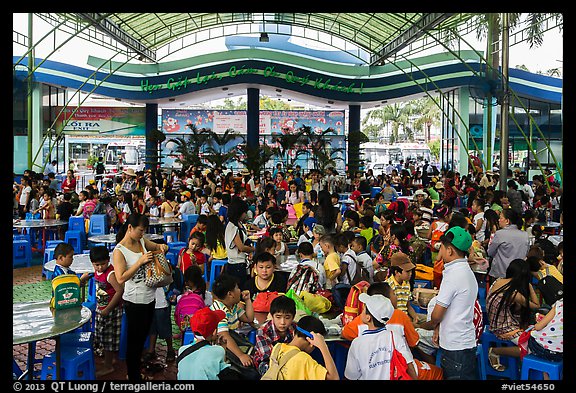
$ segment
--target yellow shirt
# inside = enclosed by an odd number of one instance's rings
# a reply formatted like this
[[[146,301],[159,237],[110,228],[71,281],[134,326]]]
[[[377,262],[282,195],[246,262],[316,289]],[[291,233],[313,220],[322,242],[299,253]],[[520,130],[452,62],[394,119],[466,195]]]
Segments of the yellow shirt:
[[[301,351],[292,357],[280,371],[280,372],[285,380],[326,380],[327,369],[314,360],[309,354],[303,351]],[[283,343],[279,343],[275,345],[280,345],[279,359],[281,359],[282,355],[293,349],[299,349],[295,346]]]
[[[396,308],[401,310],[407,313],[408,311],[407,306],[411,296],[410,285],[408,281],[405,281],[401,284],[398,283],[393,275],[384,281],[390,285],[391,289],[395,292],[397,299],[397,306]]]
[[[554,265],[548,265],[545,267],[541,268],[538,272],[538,278],[540,279],[548,275],[546,273],[546,268],[548,268],[549,274],[550,275],[556,278],[559,282],[563,284],[563,276],[559,271]]]
[[[326,257],[324,263],[324,267],[327,277],[327,278],[332,279],[331,280],[335,278],[335,273],[339,268],[340,270],[340,256],[335,252],[330,252]]]
[[[308,194],[312,189],[312,180],[311,178],[309,179],[305,179],[305,189]]]

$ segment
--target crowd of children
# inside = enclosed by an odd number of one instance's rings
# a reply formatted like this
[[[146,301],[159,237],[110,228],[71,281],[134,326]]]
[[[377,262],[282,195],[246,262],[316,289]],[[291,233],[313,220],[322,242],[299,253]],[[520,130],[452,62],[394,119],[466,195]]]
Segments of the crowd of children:
[[[21,187],[16,187],[19,213],[33,212],[89,215],[103,208],[110,217],[112,230],[123,232],[112,266],[98,248],[90,252],[98,283],[107,296],[98,307],[97,340],[107,358],[100,376],[110,371],[110,354],[117,349],[116,331],[121,308],[132,311],[132,319],[150,326],[131,346],[138,345],[146,332],[152,336],[146,357],[155,358],[155,337],[165,338],[168,348],[167,362],[176,358],[168,323],[171,309],[192,294],[200,299],[179,328],[183,332],[190,327],[195,341],[178,349],[178,358],[186,352],[186,360],[178,365],[178,378],[218,379],[233,378],[226,360],[237,359],[236,371],[247,376],[249,368],[261,379],[477,379],[475,309],[479,285],[489,285],[487,308],[489,329],[503,339],[514,339],[536,322],[532,311],[548,305],[554,315],[561,312],[562,298],[544,303],[526,280],[552,276],[562,283],[561,245],[549,247],[539,223],[553,217],[563,223],[561,189],[556,183],[547,188],[539,176],[533,177],[532,193],[526,192],[526,178],[520,173],[509,173],[509,193],[501,192],[493,173],[471,173],[465,177],[451,171],[425,175],[408,162],[388,175],[344,177],[317,171],[266,171],[261,179],[247,171],[240,176],[217,169],[174,171],[170,177],[151,171],[140,173],[124,171],[118,183],[91,184],[77,195],[77,205],[71,202],[74,191],[65,192],[61,203],[52,200],[51,188],[43,188],[45,203],[30,207],[35,193],[29,176],[23,176]],[[197,222],[179,255],[176,267],[184,278],[183,294],[169,301],[163,287],[134,297],[134,284],[123,286],[139,274],[149,258],[145,249],[135,250],[147,221],[133,217],[175,216],[199,214]],[[356,317],[343,326],[342,337],[352,341],[344,375],[339,375],[323,337],[327,329],[317,317],[298,314],[293,298],[282,295],[292,290],[329,294],[335,313],[345,310],[348,295],[359,281],[366,281],[368,293],[361,293]],[[420,271],[427,272],[426,279],[439,290],[427,316],[415,311],[413,293]],[[213,281],[210,293],[202,276],[214,259],[228,259],[223,272]],[[253,305],[260,293],[275,293],[262,323],[258,323]],[[298,265],[288,277],[278,272],[290,255],[290,244],[294,244]],[[257,331],[252,351],[247,351],[240,334],[245,326]],[[490,365],[500,370],[499,356],[516,356],[516,351],[490,350]],[[442,367],[435,367],[430,351],[422,351],[422,345],[442,349]],[[396,370],[392,357],[397,351],[408,366]],[[54,254],[58,264],[65,268],[72,256]],[[532,339],[530,350],[539,355],[538,342]],[[364,191],[381,186],[381,191],[372,196]],[[155,303],[155,308],[143,310],[138,305]],[[562,344],[548,351],[562,354]],[[139,375],[133,367],[128,374],[136,380]],[[543,331],[547,326],[540,323],[533,332]],[[339,194],[347,194],[351,202],[342,200]],[[309,355],[318,347],[320,356]],[[558,202],[553,209],[550,198]],[[479,269],[485,276],[474,275]]]

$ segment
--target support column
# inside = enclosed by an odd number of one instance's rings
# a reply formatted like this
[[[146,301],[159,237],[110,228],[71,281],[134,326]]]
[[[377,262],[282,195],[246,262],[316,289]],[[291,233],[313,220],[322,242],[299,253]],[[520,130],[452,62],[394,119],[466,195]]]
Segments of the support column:
[[[497,101],[495,97],[490,97],[490,100],[484,99],[483,120],[483,138],[482,142],[483,160],[486,162],[487,170],[492,170],[493,163],[492,154],[495,143],[497,113]]]
[[[463,176],[468,174],[469,160],[468,155],[469,141],[470,137],[469,130],[469,87],[460,87],[458,93],[458,111],[463,121],[459,119],[458,126],[458,132],[460,136],[458,139],[458,149],[459,153],[458,162],[458,172]]]
[[[257,148],[259,145],[259,117],[260,113],[259,102],[259,88],[248,88],[247,91],[247,148]]]
[[[49,162],[49,157],[45,157],[42,151],[43,147],[42,143],[43,139],[42,110],[42,89],[41,85],[37,83],[33,83],[31,93],[30,91],[31,109],[29,105],[30,114],[28,115],[31,122],[32,129],[31,134],[31,140],[32,156],[36,155],[31,169],[33,169],[37,172],[43,172],[45,164]],[[47,138],[48,144],[51,140]]]
[[[158,166],[158,144],[156,136],[154,135],[154,131],[158,129],[158,104],[152,103],[146,103],[146,110],[145,119],[146,123],[145,128],[146,148],[145,169],[156,169]]]
[[[348,170],[352,175],[360,169],[360,139],[358,134],[350,138],[351,132],[353,135],[361,130],[361,105],[349,105],[348,128],[348,141],[347,152]]]
[[[500,166],[499,189],[506,192],[507,188],[508,154],[509,130],[509,91],[508,78],[509,56],[509,22],[507,13],[502,13],[502,77],[503,95],[501,107],[501,126],[500,149]]]

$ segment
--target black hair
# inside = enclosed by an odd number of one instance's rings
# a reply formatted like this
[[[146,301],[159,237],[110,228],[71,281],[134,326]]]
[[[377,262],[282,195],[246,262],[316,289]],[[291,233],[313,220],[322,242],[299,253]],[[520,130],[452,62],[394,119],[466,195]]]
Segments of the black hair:
[[[540,260],[544,259],[537,255],[535,255],[538,250],[533,251],[531,246],[530,252],[531,250],[535,254],[527,256],[526,261],[528,265],[531,272],[538,272],[541,268]],[[541,251],[543,257],[543,251],[538,247],[539,251]]]
[[[255,255],[253,264],[255,265],[259,262],[264,262],[271,261],[274,266],[276,263],[276,258],[271,253],[267,252],[263,252],[256,255]]]
[[[393,210],[390,210],[386,209],[388,210],[383,210],[380,214],[380,218],[385,220],[390,221],[393,223],[394,221],[395,214]]]
[[[226,206],[230,204],[231,200],[231,195],[228,193],[222,193],[222,195],[221,199],[222,205]]]
[[[366,250],[367,246],[367,241],[365,237],[363,236],[355,236],[355,238],[351,241],[359,244],[362,248],[362,249]]]
[[[213,251],[217,250],[218,242],[223,246],[225,245],[225,229],[224,225],[220,219],[217,215],[209,215],[207,219],[207,228],[205,236],[205,243],[208,248]]]
[[[64,193],[63,195],[63,199],[66,201],[71,201],[72,197],[72,193],[70,192],[68,193]]]
[[[512,209],[503,209],[502,212],[505,218],[509,220],[511,224],[517,225],[518,229],[522,229],[522,227],[523,221],[521,216],[519,213]]]
[[[93,263],[99,263],[110,260],[110,255],[107,247],[105,246],[95,246],[90,249],[90,261]]]
[[[218,198],[216,199],[221,200],[222,198],[222,194],[223,196],[222,192],[215,192],[213,196],[213,198]]]
[[[385,326],[386,324],[376,319],[370,312],[368,308],[369,307],[364,306],[364,307],[366,314],[371,316],[372,318],[372,322],[376,328],[380,328]]]
[[[340,233],[346,240],[348,246],[356,236],[356,234],[352,231],[348,230]]]
[[[58,259],[59,256],[66,256],[72,252],[74,254],[74,250],[73,246],[68,243],[64,242],[63,243],[59,243],[55,248],[53,257],[55,258],[53,259]]]
[[[298,321],[297,325],[301,328],[310,332],[314,332],[320,334],[324,337],[327,333],[324,324],[317,318],[311,315],[305,315]],[[297,330],[296,329],[295,335],[302,338],[308,337],[303,333]]]
[[[279,209],[275,209],[275,211],[271,214],[270,219],[270,220],[272,223],[277,225],[282,224],[283,218],[283,214]]]
[[[373,295],[380,294],[388,298],[389,298],[391,293],[393,290],[390,285],[386,282],[382,281],[383,282],[375,282],[370,285],[367,289],[367,294],[371,296]]]
[[[283,233],[283,229],[280,227],[271,227],[268,232],[269,232],[269,236],[272,238],[276,233]]]
[[[185,285],[188,282],[192,283],[196,289],[194,290],[200,293],[203,298],[205,297],[206,287],[206,282],[204,279],[202,271],[199,265],[191,265],[185,270],[184,275],[184,281]]]
[[[311,190],[308,194],[310,202],[318,202],[318,195],[316,190]]]
[[[129,224],[133,227],[142,226],[146,228],[149,226],[149,221],[148,217],[142,214],[138,213],[131,213],[128,217],[124,223],[120,227],[116,235],[116,243],[120,243],[120,241],[125,237]]]
[[[365,215],[360,218],[360,223],[361,223],[367,228],[372,228],[374,223],[374,221],[373,216],[367,215]]]
[[[513,306],[516,293],[519,293],[524,296],[525,302],[520,309],[520,324],[521,328],[527,327],[530,321],[531,312],[530,307],[530,293],[529,288],[532,277],[530,273],[530,265],[523,259],[518,258],[511,261],[506,271],[506,278],[510,278],[511,280],[496,290],[491,296],[502,292],[502,298],[495,312],[494,320],[498,320],[498,316],[503,312],[510,313]],[[490,306],[496,304],[494,301]]]
[[[228,217],[228,221],[234,224],[235,226],[240,227],[240,219],[242,215],[248,212],[248,204],[239,197],[233,197],[228,207],[227,215]]]
[[[200,214],[197,219],[197,224],[199,223],[201,224],[208,225],[208,216],[205,214]]]
[[[313,205],[309,202],[305,202],[304,201],[303,206],[305,206],[310,210],[312,210],[313,209]]]
[[[224,273],[222,273],[214,280],[212,289],[212,293],[219,299],[224,299],[229,291],[233,291],[239,284],[238,278],[234,276]]]
[[[286,313],[295,316],[296,314],[296,305],[294,300],[284,295],[280,295],[273,300],[270,304],[270,312],[269,310],[270,315],[274,315],[276,313]]]
[[[189,240],[194,239],[196,239],[200,241],[202,245],[204,245],[206,240],[205,237],[204,233],[203,233],[200,231],[196,231],[189,236]]]
[[[269,249],[273,247],[275,247],[275,242],[273,238],[268,236],[269,237],[263,237],[258,240],[256,245],[255,254],[256,255],[263,252],[267,249]]]
[[[306,256],[309,256],[314,254],[314,249],[312,243],[308,242],[309,241],[304,241],[298,246],[297,253],[299,253]]]
[[[354,221],[354,224],[357,226],[359,224],[360,220],[359,214],[356,211],[352,210],[348,210],[344,213],[344,217],[347,219],[350,219]]]
[[[459,212],[453,212],[452,216],[448,225],[448,229],[457,226],[467,229],[469,223],[468,222],[463,214]]]

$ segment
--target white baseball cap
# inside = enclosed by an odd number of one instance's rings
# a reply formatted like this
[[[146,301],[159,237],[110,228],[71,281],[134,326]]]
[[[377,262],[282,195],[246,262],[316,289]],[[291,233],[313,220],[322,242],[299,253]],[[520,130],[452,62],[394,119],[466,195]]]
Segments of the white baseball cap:
[[[394,308],[391,302],[388,298],[381,294],[369,295],[365,293],[361,293],[358,299],[365,304],[370,314],[377,320],[382,323],[386,323],[391,317],[394,311]]]

